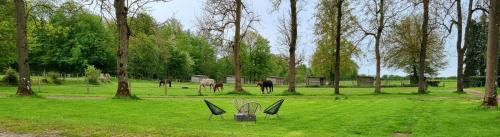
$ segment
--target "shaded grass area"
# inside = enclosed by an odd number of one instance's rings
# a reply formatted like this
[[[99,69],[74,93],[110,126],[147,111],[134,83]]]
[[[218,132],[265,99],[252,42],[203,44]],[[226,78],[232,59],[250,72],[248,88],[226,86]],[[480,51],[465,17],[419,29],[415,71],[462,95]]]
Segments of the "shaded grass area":
[[[479,107],[480,101],[477,97],[467,94],[455,94],[453,86],[430,88],[431,93],[423,95],[415,94],[417,88],[383,88],[383,94],[373,94],[373,88],[341,88],[341,95],[334,96],[332,88],[298,88],[298,95],[285,95],[282,91],[286,90],[286,86],[278,86],[272,94],[261,94],[259,89],[250,84],[244,87],[249,95],[233,94],[231,85],[226,86],[225,92],[219,93],[214,93],[207,90],[203,92],[204,96],[198,96],[197,85],[190,83],[174,83],[174,87],[166,89],[168,96],[164,96],[164,88],[159,88],[153,81],[132,81],[132,92],[143,99],[140,100],[126,100],[112,99],[116,88],[114,83],[101,85],[92,88],[91,92],[87,95],[85,84],[76,82],[62,85],[44,85],[38,95],[48,98],[30,98],[9,96],[15,94],[15,87],[0,87],[0,129],[21,133],[48,134],[54,134],[66,136],[218,136],[392,136],[397,133],[402,133],[414,136],[499,136],[498,124],[500,120],[500,110],[486,110]],[[263,120],[264,116],[261,112],[257,115],[258,123],[248,122],[236,122],[231,117],[236,111],[232,103],[236,97],[259,102],[265,108],[283,97],[285,101],[280,111],[281,120],[274,117],[268,120]],[[214,117],[211,121],[207,120],[210,113],[202,100],[207,99],[226,110],[225,119]],[[57,99],[49,98],[52,96],[63,96]],[[102,98],[91,98],[87,96],[97,96]],[[180,87],[190,87],[184,90]]]

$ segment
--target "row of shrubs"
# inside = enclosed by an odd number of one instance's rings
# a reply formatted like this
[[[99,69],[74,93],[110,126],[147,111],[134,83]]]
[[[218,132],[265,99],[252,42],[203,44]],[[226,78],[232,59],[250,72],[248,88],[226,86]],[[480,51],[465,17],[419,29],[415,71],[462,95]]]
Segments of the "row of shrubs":
[[[99,83],[100,78],[101,70],[98,69],[91,65],[90,65],[85,69],[86,77],[87,75],[86,80],[90,84],[98,85]],[[9,67],[4,70],[4,72],[5,76],[1,79],[2,82],[9,85],[17,85],[19,81],[19,80],[18,74],[14,68]],[[55,72],[49,72],[48,74],[47,72],[47,77],[44,77],[41,81],[44,83],[52,83],[58,85],[62,84],[64,82],[63,81],[60,77],[59,73]]]

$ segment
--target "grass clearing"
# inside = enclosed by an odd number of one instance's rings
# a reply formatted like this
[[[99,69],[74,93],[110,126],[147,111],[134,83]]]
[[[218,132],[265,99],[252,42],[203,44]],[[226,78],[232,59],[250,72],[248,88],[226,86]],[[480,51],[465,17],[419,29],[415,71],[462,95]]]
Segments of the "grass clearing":
[[[132,84],[132,93],[138,96],[142,100],[126,100],[112,99],[116,88],[116,83],[105,84],[92,87],[87,95],[85,84],[77,82],[69,82],[62,85],[43,85],[38,95],[46,98],[37,98],[12,97],[16,88],[0,86],[0,129],[20,133],[28,133],[41,135],[52,134],[67,136],[144,136],[148,135],[157,136],[390,136],[399,135],[424,136],[496,136],[500,135],[499,125],[500,121],[500,110],[484,110],[479,107],[480,101],[476,96],[468,94],[455,94],[451,83],[445,87],[430,88],[431,93],[424,95],[413,94],[417,89],[413,87],[395,88],[383,88],[384,94],[377,95],[373,94],[373,88],[341,88],[342,95],[334,96],[332,88],[307,88],[301,87],[297,89],[301,95],[292,95],[282,96],[286,86],[278,86],[272,94],[263,94],[253,85],[245,85],[245,88],[251,95],[228,94],[232,89],[232,85],[225,85],[224,93],[214,93],[207,90],[203,91],[203,96],[198,96],[197,85],[190,83],[173,83],[173,87],[167,89],[167,96],[164,95],[164,88],[159,88],[154,81],[134,80]],[[279,113],[281,120],[274,117],[268,120],[263,120],[264,116],[261,112],[257,115],[258,123],[248,122],[235,122],[232,117],[236,110],[233,106],[234,98],[243,98],[259,102],[265,108],[281,98],[286,99]],[[210,112],[203,102],[203,98],[209,100],[227,111],[223,120],[216,116],[209,122],[208,117]],[[37,87],[33,85],[35,92]]]

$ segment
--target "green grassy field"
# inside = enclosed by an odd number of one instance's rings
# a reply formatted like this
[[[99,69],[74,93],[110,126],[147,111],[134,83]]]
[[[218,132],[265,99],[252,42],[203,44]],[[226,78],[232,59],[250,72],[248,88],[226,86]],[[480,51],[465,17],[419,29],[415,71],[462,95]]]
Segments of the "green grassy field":
[[[155,81],[132,80],[132,92],[143,100],[124,100],[112,99],[116,88],[116,83],[103,84],[98,86],[91,86],[88,94],[86,85],[79,79],[67,79],[65,84],[61,85],[43,84],[39,88],[35,81],[33,88],[41,98],[14,97],[16,87],[0,86],[0,130],[18,133],[27,133],[39,135],[86,136],[243,136],[408,136],[500,136],[500,110],[486,110],[479,107],[481,98],[475,95],[454,93],[454,81],[446,81],[445,87],[430,87],[431,93],[424,95],[415,94],[416,88],[412,87],[398,88],[383,88],[384,94],[378,95],[373,94],[373,88],[342,88],[340,96],[334,96],[332,88],[309,88],[301,87],[297,90],[303,95],[286,96],[282,94],[286,87],[278,86],[272,94],[263,94],[253,85],[247,85],[243,87],[252,95],[240,95],[226,94],[232,90],[232,85],[225,85],[224,93],[214,93],[207,90],[203,90],[203,96],[198,96],[198,85],[191,83],[173,83],[173,87],[167,89],[167,96],[164,92],[164,88],[158,88]],[[243,98],[259,102],[265,108],[280,98],[284,98],[285,102],[279,113],[282,119],[272,118],[264,121],[261,111],[257,116],[258,122],[235,122],[232,117],[236,110],[233,106],[234,98]],[[202,99],[208,99],[227,111],[223,120],[216,116],[209,122],[208,117],[210,113]]]

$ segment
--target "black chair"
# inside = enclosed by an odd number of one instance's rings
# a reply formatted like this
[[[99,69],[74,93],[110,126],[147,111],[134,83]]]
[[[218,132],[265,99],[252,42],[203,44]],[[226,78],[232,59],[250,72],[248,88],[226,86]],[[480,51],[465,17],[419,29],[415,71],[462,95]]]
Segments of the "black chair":
[[[204,101],[210,110],[211,111],[211,115],[209,116],[209,120],[211,120],[212,116],[215,115],[220,115],[223,120],[223,118],[222,114],[226,113],[226,111],[225,111],[219,107],[214,104],[210,102],[205,99]]]
[[[284,101],[284,99],[281,99],[279,100],[264,110],[264,112],[266,115],[265,119],[266,119],[271,115],[276,115],[277,117],[277,118],[281,119],[278,114],[278,112],[280,108]]]

